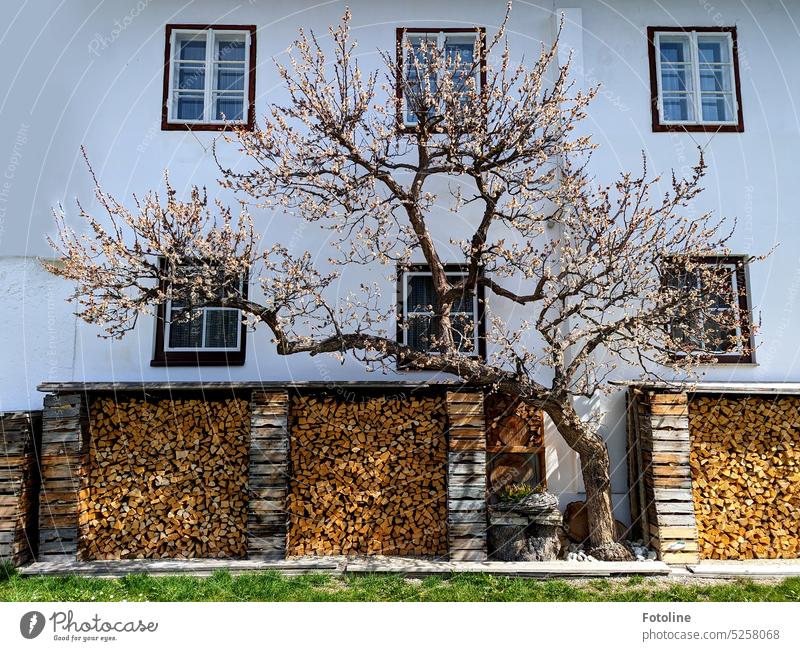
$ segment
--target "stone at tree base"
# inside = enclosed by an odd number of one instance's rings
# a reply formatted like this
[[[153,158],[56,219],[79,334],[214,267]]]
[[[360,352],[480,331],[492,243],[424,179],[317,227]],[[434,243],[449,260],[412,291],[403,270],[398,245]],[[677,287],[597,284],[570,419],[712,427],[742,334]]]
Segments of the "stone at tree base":
[[[557,497],[547,493],[534,493],[517,502],[502,502],[490,508],[488,540],[489,553],[492,560],[511,561],[546,561],[557,560],[561,554],[562,543],[559,537],[562,523],[561,515],[557,507]]]

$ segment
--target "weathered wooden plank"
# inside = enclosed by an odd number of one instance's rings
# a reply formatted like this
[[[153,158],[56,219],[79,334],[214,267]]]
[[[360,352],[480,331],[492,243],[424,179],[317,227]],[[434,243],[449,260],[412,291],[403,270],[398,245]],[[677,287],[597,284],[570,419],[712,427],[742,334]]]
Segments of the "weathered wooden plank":
[[[691,489],[679,489],[657,488],[653,490],[655,499],[661,502],[668,501],[681,501],[692,502],[693,498]]]
[[[484,511],[468,511],[464,512],[458,511],[450,511],[448,514],[448,523],[469,524],[486,526],[487,524],[486,515]]]
[[[699,556],[697,552],[680,552],[676,553],[664,553],[660,554],[660,560],[668,564],[685,565],[695,564],[699,562]]]
[[[485,465],[486,459],[486,453],[483,451],[460,451],[456,452],[448,452],[448,462],[451,466],[465,464],[476,464]]]
[[[681,453],[689,451],[689,440],[679,440],[672,438],[668,440],[661,439],[653,440],[651,447],[653,453]]]
[[[485,539],[476,538],[476,539],[460,538],[451,540],[450,547],[451,554],[457,551],[485,551],[487,543]]]
[[[652,411],[653,417],[669,416],[688,417],[688,404],[684,403],[682,404],[652,404]]]
[[[487,560],[487,552],[484,550],[472,550],[452,549],[449,554],[450,560],[458,562],[473,561],[483,561]]]
[[[653,463],[650,467],[654,477],[669,477],[678,478],[691,477],[691,470],[688,465],[674,464],[663,464]]]
[[[449,443],[450,450],[455,451],[478,451],[485,450],[485,440],[481,439],[468,439],[452,438],[451,436]]]
[[[694,507],[691,501],[686,502],[674,501],[656,501],[656,512],[659,514],[690,514],[694,515]]]
[[[479,500],[485,498],[485,486],[474,486],[476,487],[453,485],[451,484],[448,488],[448,497],[451,499],[459,499],[470,498]]]
[[[485,513],[486,509],[485,499],[464,499],[460,500],[448,500],[448,510],[454,512],[460,511],[461,512],[476,512]]]
[[[658,521],[659,526],[670,527],[692,527],[696,526],[696,520],[693,512],[689,514],[659,514]]]
[[[659,430],[683,430],[688,433],[689,424],[688,421],[688,417],[684,416],[660,415],[651,415],[651,428],[654,433]]]

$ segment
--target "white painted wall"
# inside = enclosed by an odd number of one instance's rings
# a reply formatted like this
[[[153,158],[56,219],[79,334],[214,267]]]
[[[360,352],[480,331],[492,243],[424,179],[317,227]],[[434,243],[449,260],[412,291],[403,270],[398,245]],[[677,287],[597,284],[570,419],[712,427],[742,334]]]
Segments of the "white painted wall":
[[[44,0],[4,11],[6,22],[0,37],[4,66],[0,67],[0,282],[2,293],[0,410],[36,408],[42,401],[34,386],[44,380],[265,380],[370,378],[352,361],[342,366],[330,358],[280,358],[273,353],[265,331],[249,335],[246,365],[232,368],[176,369],[150,368],[154,323],[147,318],[122,342],[99,339],[96,329],[77,322],[64,300],[69,288],[44,274],[34,257],[50,255],[43,237],[52,231],[51,207],[62,202],[73,217],[76,196],[91,207],[91,186],[78,149],[84,144],[104,186],[121,198],[160,185],[164,167],[180,192],[194,182],[216,192],[216,168],[209,152],[215,134],[160,131],[164,25],[169,22],[258,24],[257,114],[283,95],[271,59],[281,55],[300,26],[322,32],[342,14],[345,2],[197,0],[193,2],[154,1]],[[566,6],[565,45],[576,49],[576,78],[580,84],[604,84],[586,125],[600,146],[593,163],[599,179],[607,180],[622,167],[636,169],[645,150],[653,170],[664,173],[693,164],[695,143],[705,146],[710,169],[705,192],[693,209],[712,210],[740,220],[734,248],[741,253],[762,253],[781,243],[769,259],[750,269],[751,294],[762,320],[756,366],[706,368],[708,380],[799,380],[797,303],[800,299],[800,237],[795,206],[797,200],[796,157],[800,147],[800,71],[792,62],[799,45],[800,1],[763,0],[756,11],[731,0],[710,4],[687,0],[660,3],[621,0],[605,3],[581,0]],[[745,132],[740,134],[668,134],[651,132],[646,31],[648,25],[737,25],[739,38]],[[395,27],[402,25],[482,25],[491,30],[501,17],[505,2],[477,0],[382,2],[350,0],[364,68],[379,65],[378,49],[393,50]],[[557,3],[516,3],[510,27],[511,53],[534,57],[542,41],[552,40]],[[625,520],[624,397],[619,394],[597,399],[590,408],[599,411],[615,469],[613,487],[620,517]],[[325,256],[325,235],[312,226],[299,227],[278,215],[259,214],[258,223],[266,242],[279,241]],[[548,427],[550,487],[568,501],[582,490],[574,456]],[[436,237],[444,242],[472,216],[466,211],[457,217],[444,213]],[[363,269],[351,269],[341,283],[342,292],[358,281]],[[510,317],[510,306],[494,300],[491,308]],[[235,164],[235,153],[222,146],[223,161]],[[394,302],[394,286],[386,280],[386,301]]]

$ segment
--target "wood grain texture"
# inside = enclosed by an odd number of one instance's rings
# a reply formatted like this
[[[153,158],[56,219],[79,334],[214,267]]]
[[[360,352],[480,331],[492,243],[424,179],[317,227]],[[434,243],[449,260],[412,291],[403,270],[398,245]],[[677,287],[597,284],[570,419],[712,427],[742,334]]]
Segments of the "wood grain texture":
[[[487,559],[486,531],[487,527],[486,494],[486,428],[484,412],[483,393],[475,391],[447,391],[446,398],[449,431],[448,464],[448,548],[450,561],[482,561]],[[466,448],[461,441],[468,437],[472,444]]]
[[[286,391],[257,391],[252,392],[251,402],[249,476],[249,495],[247,529],[248,558],[259,559],[283,559],[286,555],[286,545],[289,448],[288,423],[289,397]]]

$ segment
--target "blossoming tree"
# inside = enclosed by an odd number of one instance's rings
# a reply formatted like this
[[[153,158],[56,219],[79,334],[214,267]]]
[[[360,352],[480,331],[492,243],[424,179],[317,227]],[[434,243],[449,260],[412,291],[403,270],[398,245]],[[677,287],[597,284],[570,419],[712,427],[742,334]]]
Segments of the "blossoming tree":
[[[738,303],[720,270],[696,262],[703,253],[724,253],[728,234],[708,215],[687,217],[705,170],[702,157],[688,178],[674,178],[658,196],[659,179],[624,172],[611,186],[596,186],[586,171],[593,142],[575,132],[595,92],[572,92],[568,65],[558,66],[556,46],[546,47],[531,65],[512,63],[503,23],[491,39],[477,31],[472,58],[435,40],[401,35],[397,53],[385,54],[383,70],[361,71],[347,13],[325,42],[301,31],[286,66],[277,66],[288,96],[287,104],[271,106],[260,127],[230,131],[226,140],[241,149],[242,163],[234,170],[220,164],[221,184],[242,198],[238,215],[197,188],[181,199],[167,181],[166,197],[153,192],[127,206],[96,186],[101,214],[79,208],[89,234],[76,233],[57,212],[58,236],[51,243],[62,259],[49,270],[75,283],[73,299],[83,320],[101,325],[110,336],[122,336],[159,304],[177,297],[188,305],[238,307],[250,324],[269,327],[278,355],[351,355],[370,367],[407,367],[450,374],[476,387],[508,395],[544,411],[581,460],[594,556],[605,559],[625,559],[628,553],[615,539],[610,493],[609,455],[596,421],[580,415],[575,402],[608,389],[608,379],[620,365],[652,377],[667,377],[714,358],[701,343],[713,331],[729,345],[748,346],[736,328]],[[394,318],[393,301],[381,297],[380,284],[363,283],[347,296],[335,295],[333,284],[343,265],[361,265],[396,273],[411,261],[424,261],[430,270],[432,289],[428,338],[424,346],[408,346],[386,333]],[[274,210],[286,219],[305,220],[331,232],[333,244],[322,269],[312,251],[295,253],[283,245],[261,246],[249,210]],[[463,342],[472,339],[453,315],[455,304],[480,292],[486,295],[491,317],[486,331],[487,355],[472,355]],[[468,235],[447,241],[447,251],[431,232],[432,212],[442,221],[445,207],[470,224]],[[245,275],[255,290],[246,299],[236,279]],[[463,275],[447,274],[450,262],[462,264]]]

